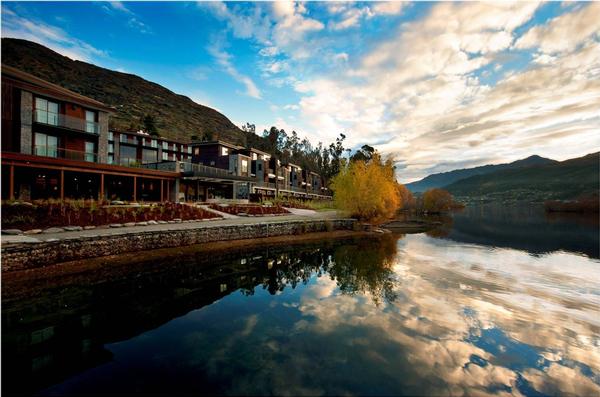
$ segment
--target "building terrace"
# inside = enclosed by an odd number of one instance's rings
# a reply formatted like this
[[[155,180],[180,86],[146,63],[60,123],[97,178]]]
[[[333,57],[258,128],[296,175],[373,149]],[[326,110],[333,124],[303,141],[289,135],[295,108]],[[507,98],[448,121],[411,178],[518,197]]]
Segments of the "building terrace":
[[[18,199],[22,200],[80,198],[138,201],[206,201],[219,198],[236,199],[281,195],[309,198],[328,198],[321,177],[292,164],[282,165],[280,161],[264,151],[244,147],[220,140],[201,142],[180,142],[140,132],[109,130],[109,117],[114,111],[104,104],[14,68],[2,65],[2,199]]]

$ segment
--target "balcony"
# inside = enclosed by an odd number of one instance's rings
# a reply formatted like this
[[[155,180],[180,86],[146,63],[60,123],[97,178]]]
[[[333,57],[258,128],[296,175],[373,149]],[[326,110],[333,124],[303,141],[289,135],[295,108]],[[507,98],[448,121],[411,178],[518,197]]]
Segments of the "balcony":
[[[56,158],[72,160],[84,161],[89,162],[98,162],[98,157],[97,153],[86,152],[80,151],[71,150],[60,148],[53,146],[48,146],[36,145],[34,148],[34,154],[38,156]]]
[[[226,169],[217,168],[194,163],[186,162],[180,162],[181,166],[181,171],[187,176],[201,177],[223,179],[234,180],[253,181],[256,179],[251,177],[245,176],[236,175],[232,172]]]
[[[33,121],[41,124],[54,126],[95,134],[99,134],[100,129],[99,127],[99,123],[62,114],[53,113],[37,109],[33,113]]]

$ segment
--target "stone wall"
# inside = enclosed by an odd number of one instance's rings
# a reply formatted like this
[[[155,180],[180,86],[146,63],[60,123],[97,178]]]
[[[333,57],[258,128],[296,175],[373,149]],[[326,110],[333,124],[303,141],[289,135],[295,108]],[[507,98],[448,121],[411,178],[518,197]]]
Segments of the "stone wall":
[[[25,91],[21,91],[20,122],[21,120],[20,143],[20,152],[24,154],[32,154],[33,139],[32,134],[33,110],[33,96],[31,92]]]
[[[193,229],[171,230],[128,233],[116,235],[80,237],[56,241],[8,245],[2,247],[2,272],[6,272],[30,269],[64,262],[118,254],[130,252],[182,246],[212,242],[251,239],[339,230],[354,230],[356,221],[352,219],[283,221],[224,226],[212,226],[208,225]]]
[[[108,132],[109,116],[107,112],[100,111],[98,115],[99,132],[98,147],[98,162],[106,165],[108,158]]]

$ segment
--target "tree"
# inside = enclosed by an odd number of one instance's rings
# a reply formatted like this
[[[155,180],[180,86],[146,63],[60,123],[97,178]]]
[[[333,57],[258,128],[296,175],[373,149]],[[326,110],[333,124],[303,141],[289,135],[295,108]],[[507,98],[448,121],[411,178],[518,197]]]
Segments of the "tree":
[[[453,196],[447,191],[439,188],[435,188],[426,191],[423,195],[423,210],[429,212],[437,213],[452,210],[454,201]]]
[[[158,136],[158,132],[154,116],[148,114],[146,115],[145,115],[143,119],[144,131],[149,134],[153,136]]]
[[[370,161],[374,154],[376,150],[371,146],[365,144],[349,159],[352,161],[363,161],[367,162]]]
[[[392,160],[383,161],[378,154],[374,153],[373,158],[368,162],[360,160],[344,164],[337,175],[333,179],[331,186],[334,193],[334,202],[337,208],[346,211],[351,215],[363,220],[380,220],[394,216],[401,205],[400,186],[395,179]]]

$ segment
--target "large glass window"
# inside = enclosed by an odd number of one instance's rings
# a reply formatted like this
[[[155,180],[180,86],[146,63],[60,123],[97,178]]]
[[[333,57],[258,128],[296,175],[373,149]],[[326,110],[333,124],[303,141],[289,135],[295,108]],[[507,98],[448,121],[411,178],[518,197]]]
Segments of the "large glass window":
[[[244,159],[242,159],[241,162],[241,170],[242,174],[247,174],[248,170],[248,161]]]
[[[122,145],[121,147],[120,145],[120,164],[128,166],[137,161],[137,148],[135,147]]]
[[[158,152],[157,150],[149,149],[143,149],[142,154],[143,164],[150,163],[156,163],[158,160]]]
[[[52,102],[45,99],[36,97],[35,104],[35,113],[36,117],[35,121],[46,124],[54,125],[58,125],[58,118],[59,108],[58,103]]]
[[[221,150],[221,155],[224,156],[228,155],[229,151],[229,149],[225,147],[222,147]]]
[[[58,157],[58,138],[54,136],[48,135],[41,133],[35,133],[35,147],[34,154],[41,156],[54,157]]]
[[[163,140],[162,145],[163,150],[169,150],[169,144],[168,142],[164,142]]]
[[[192,148],[193,147],[189,146],[187,148],[187,152],[190,156],[192,153]]]
[[[168,160],[168,153],[166,152],[162,152],[162,160]]]
[[[85,141],[85,161],[91,162],[95,162],[95,146],[94,142]]]
[[[156,148],[158,147],[158,143],[156,139],[152,139],[151,142],[151,146],[152,148]]]
[[[120,134],[119,139],[121,143],[127,143],[128,139],[127,135],[125,134]]]
[[[96,115],[94,111],[87,110],[85,111],[86,123],[86,132],[91,133],[97,133],[96,126]]]
[[[110,153],[114,153],[114,145],[113,143],[109,143],[108,146],[108,152]]]
[[[109,132],[108,135],[108,140],[113,141],[114,141],[114,134],[113,132]]]

